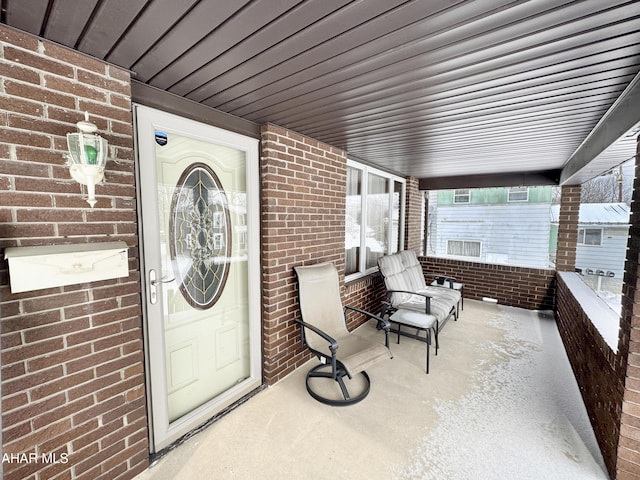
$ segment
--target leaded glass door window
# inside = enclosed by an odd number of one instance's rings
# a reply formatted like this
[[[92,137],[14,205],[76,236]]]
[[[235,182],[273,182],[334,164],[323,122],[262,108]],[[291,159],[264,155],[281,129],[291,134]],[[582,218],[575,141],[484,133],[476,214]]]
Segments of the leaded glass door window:
[[[204,163],[196,163],[188,166],[179,179],[170,209],[170,249],[174,273],[179,283],[180,291],[187,302],[197,309],[207,309],[214,305],[224,288],[229,270],[229,264],[226,260],[231,255],[231,221],[226,196],[220,181],[214,171]]]

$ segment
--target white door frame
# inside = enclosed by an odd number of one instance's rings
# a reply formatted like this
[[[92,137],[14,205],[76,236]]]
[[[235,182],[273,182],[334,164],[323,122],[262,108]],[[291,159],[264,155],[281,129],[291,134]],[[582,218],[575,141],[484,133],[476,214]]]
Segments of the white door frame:
[[[136,170],[139,225],[140,267],[143,297],[143,317],[147,387],[147,397],[149,416],[150,446],[151,452],[157,452],[204,423],[222,410],[262,385],[261,292],[260,243],[259,166],[258,140],[209,125],[144,106],[133,104],[136,147]],[[170,424],[168,420],[167,390],[163,339],[158,337],[158,329],[148,323],[162,317],[161,300],[151,305],[150,296],[149,271],[161,272],[160,253],[145,243],[145,232],[158,231],[157,200],[149,202],[149,192],[156,188],[151,184],[156,182],[155,159],[143,161],[142,156],[155,151],[155,130],[167,131],[199,140],[223,145],[244,151],[246,156],[247,229],[250,349],[250,377]],[[146,184],[144,200],[141,192]]]

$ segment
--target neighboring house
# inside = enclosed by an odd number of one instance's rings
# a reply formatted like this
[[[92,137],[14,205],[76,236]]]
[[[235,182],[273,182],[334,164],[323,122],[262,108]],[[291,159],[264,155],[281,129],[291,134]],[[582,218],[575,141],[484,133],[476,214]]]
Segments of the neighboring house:
[[[527,267],[545,268],[549,266],[550,229],[551,219],[550,212],[553,189],[550,185],[540,187],[512,187],[445,190],[434,192],[430,195],[430,219],[429,254],[441,257],[450,257],[489,263],[517,265]]]
[[[578,239],[576,254],[576,268],[581,269],[584,275],[598,275],[622,279],[624,267],[629,228],[629,221],[630,207],[624,203],[586,203],[580,205]],[[559,206],[555,204],[552,208],[552,229],[557,233]]]

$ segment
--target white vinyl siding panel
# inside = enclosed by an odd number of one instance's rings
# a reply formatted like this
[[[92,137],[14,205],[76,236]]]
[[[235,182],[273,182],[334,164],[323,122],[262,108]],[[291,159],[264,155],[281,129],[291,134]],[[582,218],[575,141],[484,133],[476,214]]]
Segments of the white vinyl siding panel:
[[[597,270],[610,271],[614,272],[616,278],[622,278],[625,263],[628,234],[628,226],[620,226],[616,227],[608,226],[582,226],[581,224],[580,228],[603,228],[602,245],[577,245],[576,254],[576,267],[583,269],[584,273],[588,269]]]
[[[547,268],[549,264],[550,204],[515,204],[503,205],[469,205],[463,208],[459,206],[439,206],[437,212],[437,229],[436,256],[447,257],[447,241],[458,240],[481,242],[482,248],[478,261],[528,267]]]

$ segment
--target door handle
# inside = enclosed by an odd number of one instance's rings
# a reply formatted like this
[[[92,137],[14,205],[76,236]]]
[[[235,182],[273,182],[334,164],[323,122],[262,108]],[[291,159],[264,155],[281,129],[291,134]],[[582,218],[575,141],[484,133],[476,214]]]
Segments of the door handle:
[[[152,304],[156,304],[158,299],[157,285],[159,284],[175,282],[175,278],[167,278],[157,279],[157,275],[155,270],[151,269],[149,272],[149,302]]]
[[[153,280],[150,282],[152,285],[168,283],[175,281],[175,278],[176,277],[168,279],[164,278],[160,280]]]

